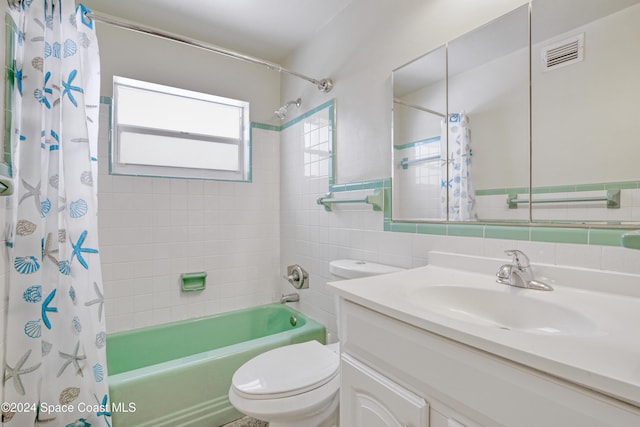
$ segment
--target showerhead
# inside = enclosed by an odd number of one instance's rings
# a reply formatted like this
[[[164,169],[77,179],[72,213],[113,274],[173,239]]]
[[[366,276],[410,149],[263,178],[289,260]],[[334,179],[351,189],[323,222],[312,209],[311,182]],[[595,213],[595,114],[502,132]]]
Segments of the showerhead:
[[[276,110],[275,109],[275,114],[280,120],[284,120],[286,116],[287,111],[287,107],[285,106],[283,106]]]
[[[284,120],[286,116],[288,108],[291,105],[295,105],[296,107],[300,107],[301,105],[301,98],[296,99],[298,100],[288,102],[284,105],[279,108],[274,112],[277,117],[282,120]]]

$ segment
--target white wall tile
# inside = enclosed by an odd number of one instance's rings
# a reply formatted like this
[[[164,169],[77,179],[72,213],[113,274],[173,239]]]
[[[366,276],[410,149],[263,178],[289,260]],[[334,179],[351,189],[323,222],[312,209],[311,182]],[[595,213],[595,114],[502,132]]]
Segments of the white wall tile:
[[[254,129],[252,142],[254,150],[253,163],[256,172],[251,183],[242,183],[162,178],[111,176],[102,173],[108,169],[107,156],[100,159],[101,183],[99,187],[99,226],[108,331],[112,332],[201,316],[232,305],[236,308],[252,306],[255,301],[275,302],[277,298],[280,230],[279,207],[279,132]],[[204,270],[207,274],[207,290],[186,295],[180,291],[180,274]],[[108,114],[103,106],[101,119],[105,124]],[[108,141],[101,140],[100,145],[108,145]]]

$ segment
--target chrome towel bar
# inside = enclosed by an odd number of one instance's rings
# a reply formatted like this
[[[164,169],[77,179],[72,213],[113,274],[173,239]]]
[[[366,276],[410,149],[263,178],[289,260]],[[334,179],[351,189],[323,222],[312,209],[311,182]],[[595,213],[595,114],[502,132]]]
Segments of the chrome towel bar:
[[[332,199],[333,193],[330,192],[320,197],[316,201],[318,205],[324,206],[325,210],[329,212],[332,211],[332,204],[360,203],[364,203],[372,205],[374,211],[382,211],[384,204],[384,194],[382,190],[378,189],[375,190],[373,195],[369,195],[359,199]]]
[[[620,195],[621,191],[619,188],[614,190],[607,190],[606,195],[598,196],[571,197],[561,198],[540,198],[531,200],[531,204],[544,203],[565,203],[584,202],[607,201],[607,208],[612,209],[620,208]],[[509,194],[507,198],[507,202],[509,209],[516,209],[518,204],[525,203],[529,203],[531,199],[519,199],[517,194]]]

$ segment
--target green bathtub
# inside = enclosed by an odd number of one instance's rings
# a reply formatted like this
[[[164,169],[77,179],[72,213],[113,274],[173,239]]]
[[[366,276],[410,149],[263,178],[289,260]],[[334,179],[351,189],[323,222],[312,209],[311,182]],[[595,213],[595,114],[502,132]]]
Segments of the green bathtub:
[[[284,304],[272,304],[201,318],[111,334],[107,338],[107,354],[109,387],[112,406],[113,427],[134,427],[219,426],[242,416],[228,402],[228,393],[233,373],[246,361],[263,352],[280,346],[312,340],[325,342],[325,327]]]

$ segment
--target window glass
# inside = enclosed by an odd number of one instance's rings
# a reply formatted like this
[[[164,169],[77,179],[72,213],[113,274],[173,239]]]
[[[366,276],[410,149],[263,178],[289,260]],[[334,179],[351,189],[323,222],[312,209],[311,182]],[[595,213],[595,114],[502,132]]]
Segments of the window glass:
[[[247,102],[114,76],[114,101],[112,159],[111,173],[124,174],[212,179],[247,180],[249,165],[249,106]]]

